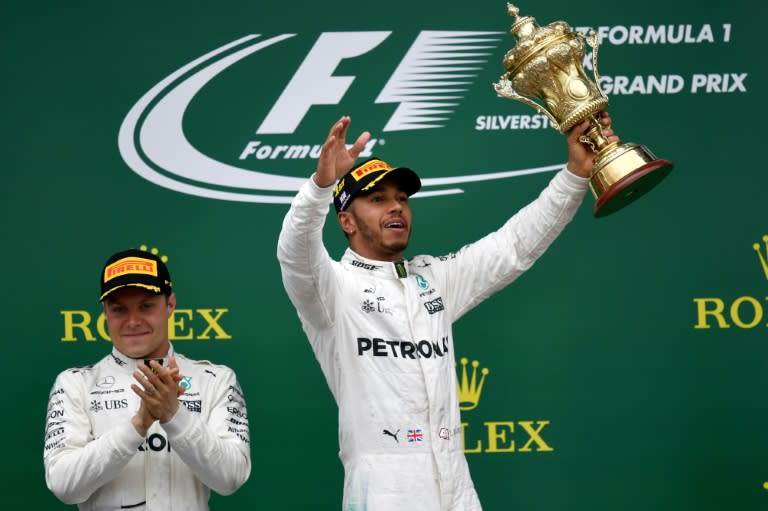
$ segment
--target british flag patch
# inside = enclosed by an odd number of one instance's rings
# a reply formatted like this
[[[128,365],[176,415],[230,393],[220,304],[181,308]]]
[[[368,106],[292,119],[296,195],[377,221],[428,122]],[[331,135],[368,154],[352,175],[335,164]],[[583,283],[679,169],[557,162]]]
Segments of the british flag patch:
[[[421,429],[407,429],[407,441],[410,443],[419,442],[423,442],[423,434]]]

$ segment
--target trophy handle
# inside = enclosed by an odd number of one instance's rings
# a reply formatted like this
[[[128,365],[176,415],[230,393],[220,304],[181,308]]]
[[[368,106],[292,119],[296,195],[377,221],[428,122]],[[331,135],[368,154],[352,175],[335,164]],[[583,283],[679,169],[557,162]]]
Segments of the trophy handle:
[[[596,31],[590,28],[585,36],[582,34],[589,46],[593,49],[592,56],[593,76],[594,74],[595,84],[601,94],[605,97],[607,96],[601,87],[599,78],[600,78],[598,67],[598,51],[600,43],[599,36]]]
[[[499,82],[493,84],[497,94],[505,98],[519,101],[533,108],[542,114],[548,117],[552,125],[556,130],[560,131],[560,125],[556,118],[551,113],[534,101],[517,93],[513,88],[510,80],[506,79],[503,74]]]

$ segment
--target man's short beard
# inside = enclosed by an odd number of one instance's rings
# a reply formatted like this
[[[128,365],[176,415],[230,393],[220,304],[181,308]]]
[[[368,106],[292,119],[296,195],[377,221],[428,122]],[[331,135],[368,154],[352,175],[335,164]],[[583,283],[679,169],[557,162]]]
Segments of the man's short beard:
[[[402,244],[402,246],[395,245],[391,247],[390,247],[393,253],[401,254],[407,249],[408,243],[407,241],[406,243]]]
[[[381,247],[386,249],[390,253],[400,255],[406,250],[409,243],[412,232],[409,230],[407,239],[402,244],[384,245]],[[373,239],[372,238],[366,224],[360,221],[360,219],[353,210],[349,209],[349,212],[355,220],[360,234],[369,239]],[[349,241],[349,237],[346,232],[347,238]]]

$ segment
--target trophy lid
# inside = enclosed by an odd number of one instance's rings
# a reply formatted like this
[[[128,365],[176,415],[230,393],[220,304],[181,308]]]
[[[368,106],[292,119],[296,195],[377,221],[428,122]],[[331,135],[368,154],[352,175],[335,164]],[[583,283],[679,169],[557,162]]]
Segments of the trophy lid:
[[[507,3],[508,10],[508,14],[516,19],[509,31],[519,39],[528,38],[536,29],[540,28],[534,18],[530,16],[519,16],[519,8],[511,3]]]
[[[575,35],[569,25],[562,21],[556,21],[544,27],[539,26],[535,18],[528,16],[520,16],[518,7],[508,2],[508,14],[516,19],[509,32],[518,39],[516,46],[508,51],[504,58],[504,65],[511,77],[517,72],[517,70],[542,50],[565,38]]]

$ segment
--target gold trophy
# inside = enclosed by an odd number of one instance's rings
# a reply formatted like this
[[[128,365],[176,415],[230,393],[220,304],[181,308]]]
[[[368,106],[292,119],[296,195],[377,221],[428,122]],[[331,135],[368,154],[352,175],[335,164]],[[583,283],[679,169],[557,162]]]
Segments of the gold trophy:
[[[503,61],[506,71],[493,87],[500,96],[525,103],[548,117],[554,128],[564,134],[585,119],[589,120],[591,128],[579,139],[597,153],[590,180],[590,188],[596,200],[593,212],[596,217],[606,216],[633,202],[660,182],[673,168],[672,162],[657,158],[644,146],[631,143],[608,142],[602,131],[603,127],[599,122],[599,112],[608,105],[608,98],[600,88],[597,61],[599,38],[591,29],[586,35],[575,31],[564,21],[556,21],[544,27],[539,26],[532,16],[519,17],[519,8],[508,2],[508,13],[516,19],[510,31],[517,39],[517,45],[507,52]],[[593,49],[592,58],[594,82],[587,77],[582,66],[585,53],[585,42]]]

